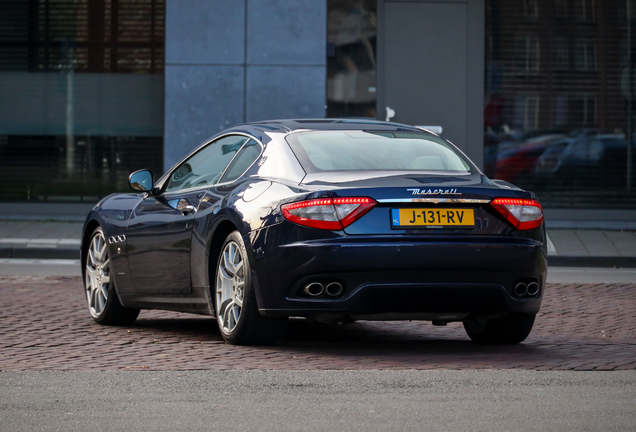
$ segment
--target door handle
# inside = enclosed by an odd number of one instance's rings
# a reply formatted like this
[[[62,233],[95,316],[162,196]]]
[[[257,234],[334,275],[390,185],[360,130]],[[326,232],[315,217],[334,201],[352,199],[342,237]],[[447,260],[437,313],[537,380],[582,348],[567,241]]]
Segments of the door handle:
[[[187,206],[183,206],[180,210],[184,216],[186,216],[192,213],[195,213],[197,210],[194,206],[190,205],[185,205]]]

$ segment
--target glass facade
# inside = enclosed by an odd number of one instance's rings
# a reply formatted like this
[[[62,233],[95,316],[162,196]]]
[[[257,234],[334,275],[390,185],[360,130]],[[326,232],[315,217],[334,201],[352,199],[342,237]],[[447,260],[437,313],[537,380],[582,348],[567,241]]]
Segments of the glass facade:
[[[488,177],[503,179],[536,192],[544,206],[557,208],[636,208],[635,178],[636,160],[633,141],[635,127],[634,112],[636,101],[636,0],[486,0],[486,33],[485,132],[484,167]]]
[[[116,190],[126,190],[127,175],[134,170],[147,167],[157,174],[162,172],[163,158],[164,60],[165,0],[1,0],[0,5],[0,141],[0,200],[81,200],[94,201]]]
[[[327,63],[327,117],[376,117],[376,86],[377,52],[376,48],[377,32],[377,0],[328,0]]]

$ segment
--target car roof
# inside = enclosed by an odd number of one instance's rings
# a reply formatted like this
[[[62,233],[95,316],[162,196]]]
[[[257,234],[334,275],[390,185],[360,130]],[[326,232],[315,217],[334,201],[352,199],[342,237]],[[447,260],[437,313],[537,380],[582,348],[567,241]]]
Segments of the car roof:
[[[351,119],[353,118],[341,119],[336,118],[334,119],[290,119],[272,120],[242,124],[236,128],[247,127],[264,132],[270,131],[275,132],[291,133],[301,130],[323,131],[336,130],[373,130],[396,131],[404,131],[423,132],[422,129],[403,124],[367,119]]]

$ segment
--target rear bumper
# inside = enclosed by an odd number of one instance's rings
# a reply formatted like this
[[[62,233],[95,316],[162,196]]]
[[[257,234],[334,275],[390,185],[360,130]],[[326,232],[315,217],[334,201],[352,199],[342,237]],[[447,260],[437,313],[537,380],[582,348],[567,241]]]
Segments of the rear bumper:
[[[300,241],[278,246],[268,247],[267,242],[253,244],[252,268],[259,309],[262,314],[272,316],[308,316],[325,314],[366,316],[370,315],[409,316],[429,314],[432,318],[443,316],[457,316],[456,321],[469,314],[492,314],[514,312],[536,314],[540,309],[547,270],[547,250],[544,243],[529,238],[499,237],[401,236],[344,236],[337,238]],[[337,282],[344,286],[343,293],[336,297],[323,296],[312,298],[303,293],[303,287],[312,282],[326,283]],[[520,282],[536,281],[540,287],[539,293],[532,297],[519,297],[514,294],[514,286]]]

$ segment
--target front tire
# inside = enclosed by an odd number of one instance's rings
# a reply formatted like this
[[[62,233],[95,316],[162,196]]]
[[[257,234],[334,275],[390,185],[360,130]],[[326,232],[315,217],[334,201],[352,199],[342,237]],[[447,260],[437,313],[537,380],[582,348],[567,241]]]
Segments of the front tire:
[[[223,244],[216,268],[216,272],[214,292],[215,311],[219,328],[224,339],[229,343],[239,345],[266,345],[276,343],[283,335],[286,325],[286,318],[267,318],[260,315],[257,307],[255,294],[251,281],[251,273],[245,245],[239,232],[234,230],[228,236]]]
[[[139,315],[140,310],[123,307],[118,299],[111,273],[110,258],[108,247],[102,228],[98,226],[92,234],[86,256],[84,276],[84,283],[89,312],[95,322],[105,325],[131,325]]]
[[[514,313],[499,318],[487,320],[476,317],[467,318],[463,323],[465,330],[468,335],[474,342],[484,344],[517,344],[526,339],[532,329],[535,319],[535,315],[529,315],[521,313]]]

